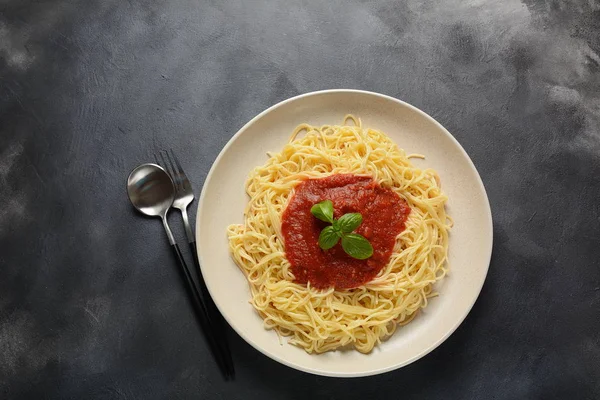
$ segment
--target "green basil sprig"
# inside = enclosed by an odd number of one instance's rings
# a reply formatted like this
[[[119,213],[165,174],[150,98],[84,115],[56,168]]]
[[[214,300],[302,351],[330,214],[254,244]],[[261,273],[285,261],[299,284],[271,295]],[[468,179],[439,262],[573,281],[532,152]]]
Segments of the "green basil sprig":
[[[364,260],[372,256],[373,252],[373,248],[369,241],[361,235],[353,232],[363,221],[361,213],[348,213],[336,220],[333,216],[333,204],[331,200],[325,200],[313,205],[310,212],[318,219],[332,224],[327,226],[321,231],[318,241],[320,247],[325,250],[332,248],[341,240],[341,244],[344,251],[353,258]]]

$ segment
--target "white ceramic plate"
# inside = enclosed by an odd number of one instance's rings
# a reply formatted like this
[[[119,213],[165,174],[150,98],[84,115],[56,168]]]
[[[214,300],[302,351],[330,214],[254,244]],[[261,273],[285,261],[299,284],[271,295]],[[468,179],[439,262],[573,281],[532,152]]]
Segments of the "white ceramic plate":
[[[196,238],[202,273],[215,303],[227,321],[241,337],[262,353],[287,366],[318,375],[345,377],[354,377],[378,374],[404,366],[422,357],[440,345],[462,322],[478,297],[487,273],[491,255],[493,234],[491,212],[487,196],[479,174],[465,151],[447,130],[425,113],[406,103],[384,95],[356,90],[329,90],[301,95],[282,102],[266,110],[247,123],[225,146],[214,163],[205,181],[198,205]],[[246,279],[229,255],[226,228],[230,223],[243,223],[243,211],[248,199],[244,190],[244,184],[251,169],[266,162],[266,151],[277,152],[285,145],[293,129],[302,122],[318,125],[340,123],[347,113],[360,117],[364,126],[383,131],[408,153],[419,153],[426,156],[425,160],[412,159],[415,165],[434,168],[440,175],[443,189],[449,197],[447,212],[454,218],[455,225],[451,231],[449,253],[450,274],[435,286],[441,295],[430,300],[429,305],[408,325],[397,330],[392,337],[367,355],[354,351],[341,351],[309,355],[305,351],[285,342],[281,345],[275,332],[263,328],[262,320],[249,303],[250,293]]]

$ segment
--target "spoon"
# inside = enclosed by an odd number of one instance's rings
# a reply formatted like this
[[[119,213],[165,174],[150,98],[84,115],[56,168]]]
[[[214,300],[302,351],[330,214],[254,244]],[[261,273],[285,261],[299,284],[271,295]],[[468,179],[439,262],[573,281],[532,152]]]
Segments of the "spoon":
[[[175,188],[172,180],[166,171],[161,167],[155,164],[147,163],[136,167],[130,174],[127,181],[127,185],[128,195],[134,207],[142,213],[149,216],[158,216],[161,218],[171,246],[177,246],[172,233],[169,227],[166,216],[173,203],[175,195]]]
[[[190,271],[170,229],[166,218],[169,210],[172,206],[175,196],[175,189],[173,181],[166,171],[157,164],[147,163],[136,167],[130,174],[127,181],[127,189],[130,200],[134,207],[142,213],[149,216],[157,216],[161,218],[173,251],[180,265],[186,281],[189,292],[193,300],[193,304],[204,333],[209,342],[211,350],[225,378],[229,379],[232,375],[229,371],[223,354],[218,346],[218,338],[214,328],[210,324],[200,293],[194,282]]]

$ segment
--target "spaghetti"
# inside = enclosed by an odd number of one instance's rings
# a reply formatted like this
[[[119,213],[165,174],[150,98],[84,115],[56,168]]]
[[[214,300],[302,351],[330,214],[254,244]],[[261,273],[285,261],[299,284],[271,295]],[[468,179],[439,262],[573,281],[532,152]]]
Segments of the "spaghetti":
[[[247,180],[246,189],[250,199],[245,211],[245,220],[243,225],[229,225],[228,232],[230,250],[236,263],[248,279],[252,296],[251,303],[263,319],[266,328],[275,330],[279,335],[289,337],[289,343],[299,346],[309,353],[320,353],[344,347],[353,347],[360,352],[367,353],[383,340],[393,334],[398,325],[408,324],[435,294],[432,285],[447,273],[448,234],[452,221],[445,211],[447,197],[442,193],[438,174],[432,169],[421,170],[412,165],[410,157],[424,158],[419,155],[408,155],[380,131],[362,128],[360,120],[349,114],[341,126],[329,125],[317,127],[302,123],[295,129],[288,144],[278,153],[268,154],[269,158],[265,165],[254,169]],[[372,280],[356,288],[340,290],[334,288],[316,289],[309,283],[297,283],[286,258],[284,238],[281,229],[283,213],[297,185],[307,179],[328,177],[335,174],[368,175],[383,187],[389,188],[405,200],[411,210],[406,221],[404,230],[398,235],[389,261]]]

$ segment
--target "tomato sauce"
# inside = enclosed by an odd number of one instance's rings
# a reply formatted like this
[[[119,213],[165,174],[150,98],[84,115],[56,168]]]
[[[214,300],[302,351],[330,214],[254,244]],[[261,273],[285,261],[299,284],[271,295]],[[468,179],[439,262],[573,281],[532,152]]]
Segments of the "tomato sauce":
[[[310,283],[312,287],[323,289],[333,286],[337,289],[347,289],[357,287],[371,281],[388,262],[394,247],[397,235],[405,229],[405,222],[410,212],[408,204],[389,188],[382,187],[370,177],[350,174],[337,174],[325,178],[309,179],[297,185],[288,205],[283,213],[282,230],[285,243],[286,256],[290,263],[292,271],[298,283]],[[347,213],[361,213],[364,221],[355,231],[369,240],[374,250],[373,255],[365,260],[355,259],[345,253],[339,241],[332,249],[324,250],[319,247],[318,238],[321,230],[329,224],[314,217],[310,211],[313,205],[327,199],[333,202],[335,219]]]

